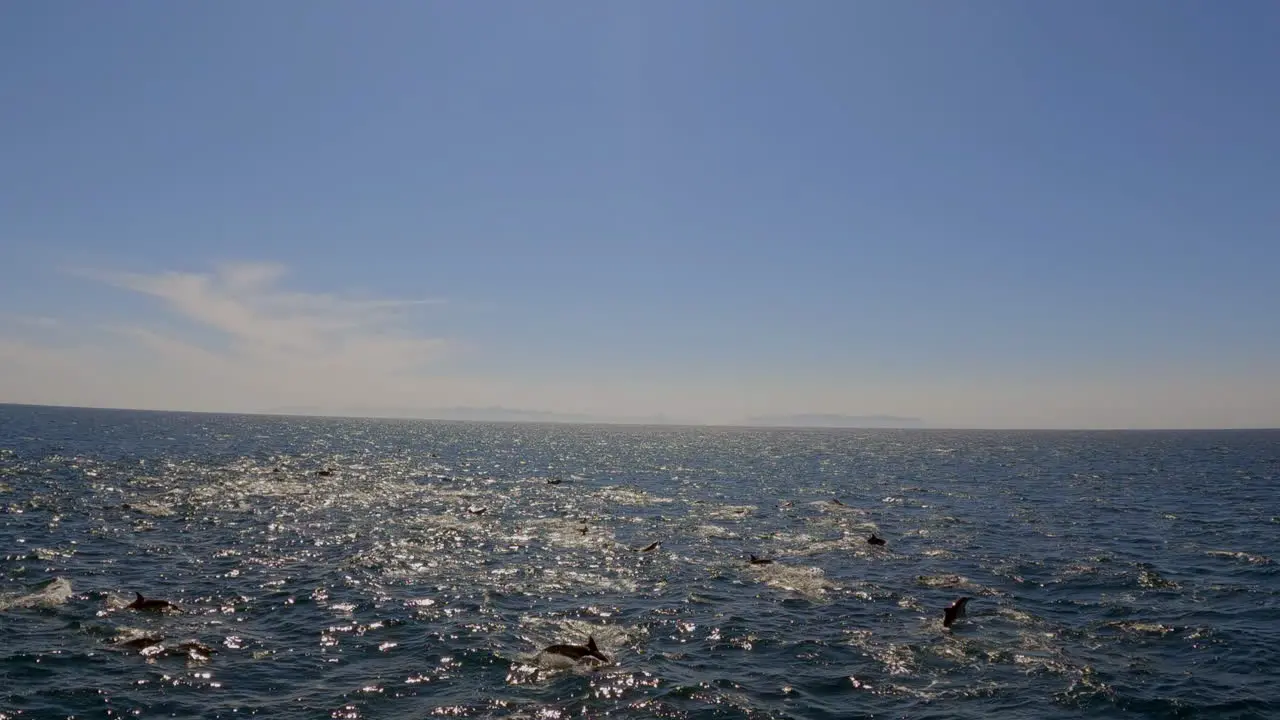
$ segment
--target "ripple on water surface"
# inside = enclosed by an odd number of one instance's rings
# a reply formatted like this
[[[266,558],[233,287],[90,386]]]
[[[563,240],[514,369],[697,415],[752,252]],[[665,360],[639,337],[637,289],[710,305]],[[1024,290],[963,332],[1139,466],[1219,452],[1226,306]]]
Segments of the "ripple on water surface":
[[[919,431],[827,431],[508,425],[164,414],[0,406],[1,624],[9,643],[0,658],[0,717],[135,715],[315,717],[655,717],[678,718],[1019,717],[1263,717],[1274,705],[1280,628],[1280,574],[1274,562],[1278,433],[958,433]],[[609,662],[571,662],[542,648],[594,640]],[[958,597],[972,597],[966,618],[944,629],[941,610]]]

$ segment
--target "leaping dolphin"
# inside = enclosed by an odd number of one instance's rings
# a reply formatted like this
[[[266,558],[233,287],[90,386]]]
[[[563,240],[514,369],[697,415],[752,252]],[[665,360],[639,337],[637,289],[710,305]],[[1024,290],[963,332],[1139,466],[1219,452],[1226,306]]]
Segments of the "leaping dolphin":
[[[558,655],[577,662],[588,658],[597,659],[606,663],[610,662],[609,658],[599,650],[593,636],[589,636],[586,645],[559,644],[552,645],[542,650],[544,654]]]

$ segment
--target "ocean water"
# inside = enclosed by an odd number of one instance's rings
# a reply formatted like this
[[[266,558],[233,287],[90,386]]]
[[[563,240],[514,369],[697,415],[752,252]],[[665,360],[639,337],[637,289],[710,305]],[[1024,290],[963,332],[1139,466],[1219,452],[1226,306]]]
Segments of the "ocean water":
[[[522,425],[205,415],[0,406],[0,718],[206,717],[339,718],[1280,718],[1280,432],[951,432]],[[551,643],[583,643],[591,635],[611,662],[567,666],[537,651]],[[157,613],[126,608],[135,592],[175,602],[176,610]],[[947,630],[942,609],[960,596],[972,597],[967,616]],[[888,541],[882,548],[864,542],[872,531]],[[752,566],[750,554],[776,560]]]

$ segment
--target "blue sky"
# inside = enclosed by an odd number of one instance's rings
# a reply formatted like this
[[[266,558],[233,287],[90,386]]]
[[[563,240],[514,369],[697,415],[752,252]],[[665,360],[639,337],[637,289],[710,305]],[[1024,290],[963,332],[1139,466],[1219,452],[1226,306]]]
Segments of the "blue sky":
[[[1049,427],[1280,426],[1280,136],[1274,131],[1280,112],[1280,7],[1271,2],[763,2],[336,2],[128,2],[22,3],[5,9],[0,36],[0,400],[238,411],[297,404],[319,407],[488,405],[724,422],[762,413],[897,413],[948,426]]]

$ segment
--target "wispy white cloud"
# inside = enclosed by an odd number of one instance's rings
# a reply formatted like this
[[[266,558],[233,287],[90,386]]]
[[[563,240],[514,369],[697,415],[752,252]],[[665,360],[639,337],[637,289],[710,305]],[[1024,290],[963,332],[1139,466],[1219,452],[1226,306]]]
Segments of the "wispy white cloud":
[[[440,301],[417,300],[401,301],[355,299],[332,294],[304,293],[280,289],[279,284],[286,274],[284,267],[272,264],[246,263],[220,266],[213,274],[170,272],[152,275],[128,273],[80,272],[114,286],[156,298],[181,317],[224,335],[237,353],[247,357],[280,362],[302,362],[323,357],[328,361],[349,361],[366,368],[386,370],[413,367],[438,355],[445,347],[443,340],[418,337],[406,332],[399,323],[406,308]]]
[[[382,396],[418,387],[435,364],[458,344],[414,330],[410,310],[441,300],[387,300],[328,293],[300,292],[286,288],[287,269],[275,264],[243,263],[224,265],[209,273],[167,272],[153,274],[76,270],[73,274],[155,300],[171,313],[172,321],[161,327],[144,325],[131,318],[94,328],[115,339],[90,347],[84,345],[64,351],[64,356],[75,356],[90,375],[109,375],[117,362],[128,375],[146,378],[147,397],[173,399],[159,404],[181,406],[198,395],[204,408],[212,397],[241,410],[292,402],[323,402],[337,396],[348,399],[372,392]],[[29,343],[21,346],[24,359],[41,349]],[[78,328],[80,339],[91,337],[90,328]]]

